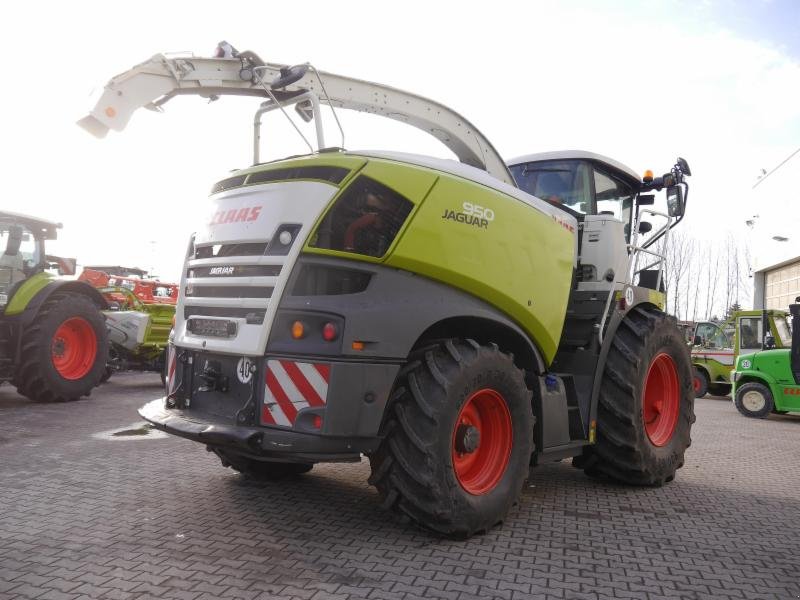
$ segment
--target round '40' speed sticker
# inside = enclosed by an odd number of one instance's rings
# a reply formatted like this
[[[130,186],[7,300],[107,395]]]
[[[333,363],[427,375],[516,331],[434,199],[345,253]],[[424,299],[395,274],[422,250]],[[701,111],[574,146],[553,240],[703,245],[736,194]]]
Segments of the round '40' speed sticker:
[[[248,357],[243,357],[238,360],[236,370],[237,376],[240,382],[244,384],[248,383],[251,381],[255,367],[255,363]]]

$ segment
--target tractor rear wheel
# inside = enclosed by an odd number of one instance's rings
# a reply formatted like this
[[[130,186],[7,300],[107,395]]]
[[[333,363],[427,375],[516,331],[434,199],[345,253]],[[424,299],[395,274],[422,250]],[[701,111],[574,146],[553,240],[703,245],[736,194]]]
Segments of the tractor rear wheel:
[[[452,339],[414,353],[398,376],[381,430],[383,441],[370,458],[372,472],[369,482],[376,486],[385,506],[403,513],[424,527],[452,537],[463,538],[489,529],[501,521],[515,501],[528,474],[532,445],[533,423],[530,392],[525,385],[523,372],[515,367],[511,356],[500,351],[496,345],[483,346],[471,340]]]
[[[701,398],[707,394],[709,387],[709,379],[707,374],[702,370],[695,367],[693,375],[693,385],[695,396],[695,398]]]
[[[601,384],[598,407],[596,444],[586,449],[581,465],[590,476],[604,475],[624,483],[638,485],[660,485],[673,479],[677,469],[683,466],[685,449],[691,444],[690,429],[695,420],[692,366],[675,319],[658,310],[636,307],[625,316],[612,341]]]
[[[210,447],[209,449],[219,457],[223,466],[231,468],[248,478],[259,481],[276,481],[290,476],[302,474],[310,471],[314,465],[310,463],[289,463],[257,460],[234,453],[223,449]]]
[[[80,293],[56,293],[43,304],[33,324],[24,332],[20,356],[20,364],[15,379],[18,391],[31,399],[44,402],[71,401],[90,394],[91,390],[98,385],[105,371],[109,344],[104,317],[97,306],[87,297]]]

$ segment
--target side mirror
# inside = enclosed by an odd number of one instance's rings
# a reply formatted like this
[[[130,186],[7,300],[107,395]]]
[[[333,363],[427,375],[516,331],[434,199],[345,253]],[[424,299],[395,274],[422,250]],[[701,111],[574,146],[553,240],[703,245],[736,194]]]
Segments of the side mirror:
[[[687,161],[681,157],[677,157],[676,165],[684,175],[688,176],[692,175],[690,168]]]
[[[643,221],[639,223],[639,225],[638,230],[640,234],[644,234],[649,233],[652,229],[653,228],[652,223]]]
[[[59,275],[63,276],[66,275],[73,275],[76,273],[77,265],[77,260],[74,258],[69,258],[47,255],[46,260],[53,263],[52,267],[56,268]]]
[[[701,336],[697,335],[695,335],[693,340],[693,344],[698,346],[701,345],[702,345],[702,340]]]
[[[667,188],[667,202],[668,214],[672,217],[681,217],[684,213],[684,196],[682,187],[678,185],[674,185]]]

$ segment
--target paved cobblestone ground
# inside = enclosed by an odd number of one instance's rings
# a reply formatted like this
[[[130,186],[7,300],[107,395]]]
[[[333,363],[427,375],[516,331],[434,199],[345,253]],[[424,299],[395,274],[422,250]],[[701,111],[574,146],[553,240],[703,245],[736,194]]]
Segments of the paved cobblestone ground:
[[[441,541],[380,510],[375,492],[367,484],[368,464],[318,466],[309,474],[282,484],[248,483],[192,442],[158,435],[112,436],[108,431],[141,427],[134,409],[160,392],[157,375],[119,375],[89,398],[72,404],[42,405],[23,400],[8,384],[0,388],[0,599],[155,598],[190,600],[221,598],[375,599],[560,598],[800,598],[800,417],[774,416],[762,422],[741,417],[727,399],[698,400],[694,441],[676,481],[660,489],[637,489],[589,480],[566,461],[534,469],[520,502],[504,525],[483,536],[464,542]]]

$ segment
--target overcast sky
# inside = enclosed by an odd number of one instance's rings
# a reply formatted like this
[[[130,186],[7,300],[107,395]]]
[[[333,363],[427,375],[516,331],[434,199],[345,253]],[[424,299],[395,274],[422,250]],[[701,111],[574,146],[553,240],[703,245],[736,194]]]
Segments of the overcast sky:
[[[292,64],[308,61],[325,70],[402,88],[444,103],[470,119],[506,158],[533,152],[580,148],[612,156],[638,170],[666,171],[678,155],[687,158],[694,172],[686,228],[719,240],[728,232],[759,239],[757,259],[800,252],[799,230],[796,184],[800,171],[799,155],[753,191],[760,169],[770,170],[800,146],[800,3],[792,0],[680,2],[404,2],[147,2],[13,3],[0,26],[4,40],[2,112],[4,193],[1,207],[64,222],[58,251],[84,264],[103,262],[152,267],[164,278],[178,277],[186,242],[204,208],[209,186],[232,169],[248,166],[251,158],[251,122],[258,101],[225,98],[211,105],[199,98],[179,98],[165,105],[166,113],[136,112],[127,130],[97,141],[74,124],[91,109],[96,94],[111,77],[160,52],[190,51],[209,56],[220,39],[256,52],[265,60]],[[343,115],[347,149],[391,149],[451,156],[434,139],[395,123],[361,115]],[[264,152],[267,159],[304,150],[287,125],[274,114],[266,123]],[[749,233],[743,222],[759,213],[756,229]],[[789,236],[790,242],[771,242],[772,234]],[[328,143],[339,144],[331,130]]]

